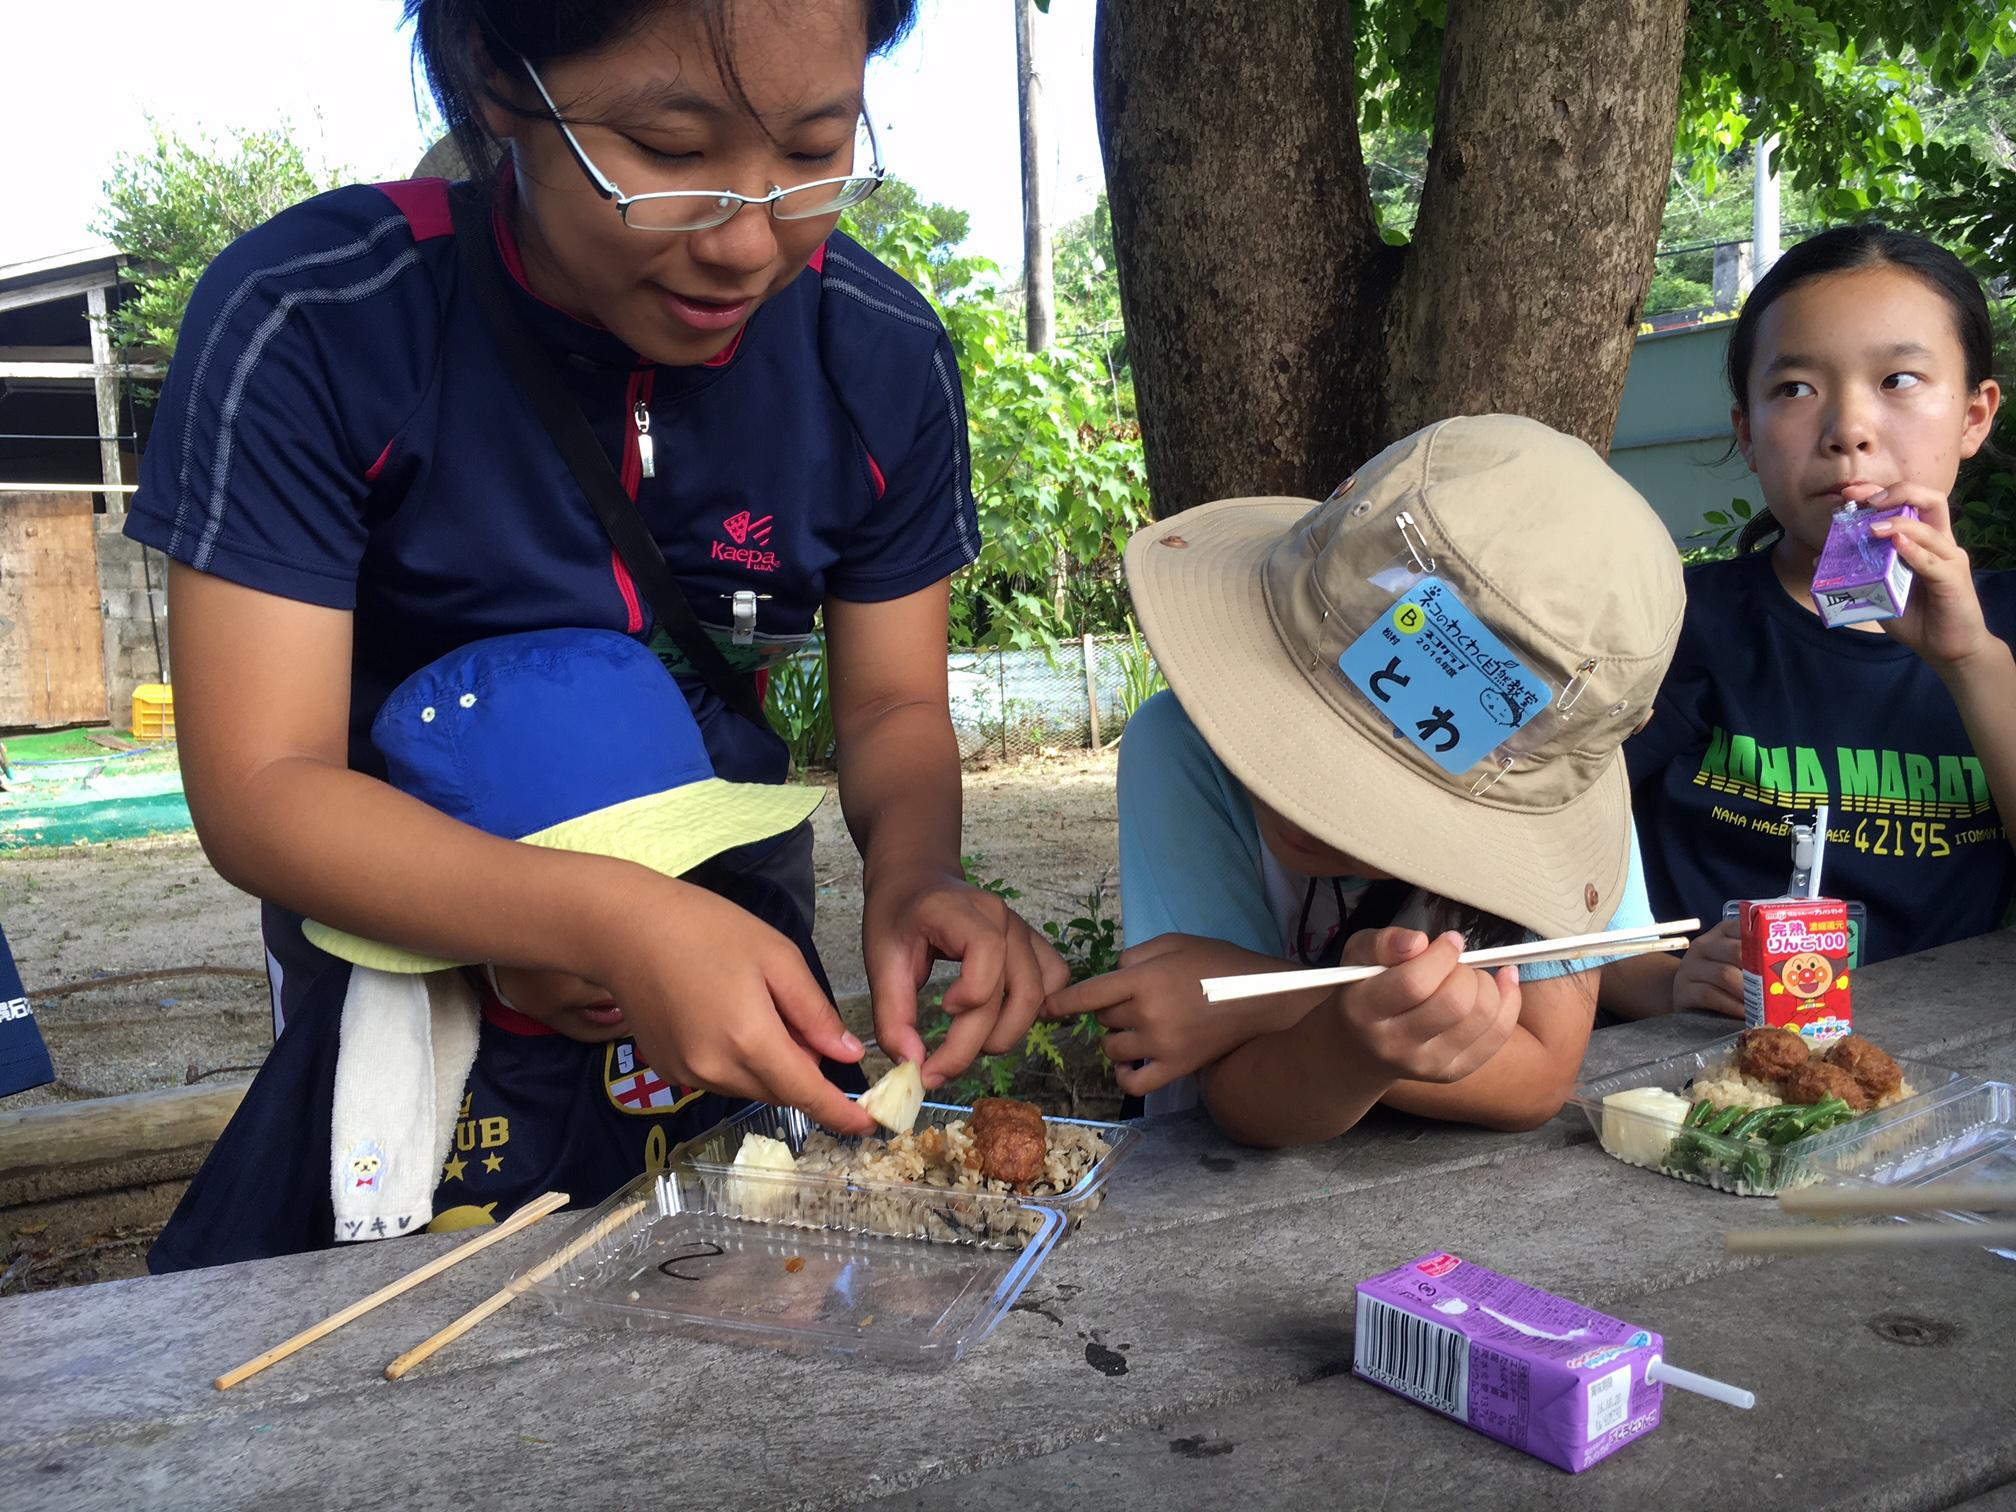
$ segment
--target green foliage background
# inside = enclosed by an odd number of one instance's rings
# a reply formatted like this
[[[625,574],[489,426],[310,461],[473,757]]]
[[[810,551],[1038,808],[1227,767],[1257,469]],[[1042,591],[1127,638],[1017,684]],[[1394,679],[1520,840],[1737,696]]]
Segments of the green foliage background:
[[[339,177],[312,165],[286,125],[219,138],[180,135],[150,120],[150,146],[117,158],[104,188],[104,208],[95,230],[132,260],[132,283],[107,321],[113,344],[131,355],[165,362],[173,353],[188,301],[202,272],[227,245],[289,206],[335,185]]]

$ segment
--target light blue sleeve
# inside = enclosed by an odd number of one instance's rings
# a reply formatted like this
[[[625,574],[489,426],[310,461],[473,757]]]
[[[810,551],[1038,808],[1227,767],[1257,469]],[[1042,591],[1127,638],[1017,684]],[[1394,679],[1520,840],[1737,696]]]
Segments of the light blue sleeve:
[[[1211,751],[1173,695],[1163,691],[1145,702],[1127,723],[1120,745],[1117,779],[1121,899],[1124,943],[1130,947],[1171,932],[1222,940],[1266,955],[1281,955],[1285,944],[1265,897],[1258,833],[1248,795]]]
[[[1654,921],[1644,880],[1644,871],[1635,826],[1632,830],[1628,872],[1625,888],[1618,905],[1606,929],[1612,930],[1651,925]],[[1571,962],[1550,962],[1520,967],[1521,981],[1538,980],[1582,972],[1603,965],[1608,958],[1595,958]]]

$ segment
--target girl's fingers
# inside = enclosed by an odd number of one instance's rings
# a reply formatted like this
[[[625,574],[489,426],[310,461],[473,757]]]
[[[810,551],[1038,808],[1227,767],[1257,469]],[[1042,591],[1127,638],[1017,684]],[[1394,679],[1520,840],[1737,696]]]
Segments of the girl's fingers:
[[[1899,484],[1873,493],[1859,501],[1867,508],[1878,509],[1909,505],[1918,512],[1919,520],[1945,536],[1951,537],[1951,505],[1947,497],[1913,485]],[[1914,523],[1900,518],[1896,521],[1878,523],[1871,529],[1880,535],[1888,525]]]
[[[920,940],[902,938],[894,930],[878,930],[864,941],[864,964],[867,973],[876,1038],[881,1049],[897,1061],[921,1062],[926,1051],[916,1027],[918,994],[929,970],[929,955]]]
[[[1012,919],[1004,957],[1005,989],[1002,1008],[984,1048],[990,1054],[1005,1053],[1019,1043],[1037,1017],[1047,996],[1041,964],[1031,942],[1030,932]]]
[[[1045,997],[1068,986],[1070,979],[1070,967],[1061,954],[1047,938],[1025,926],[1024,931],[1037,960],[1042,993]]]
[[[1140,1028],[1144,1026],[1143,1010],[1140,1000],[1130,994],[1116,1002],[1110,1007],[1099,1011],[1097,1016],[1101,1024],[1109,1033],[1116,1029]]]
[[[1697,936],[1689,948],[1688,955],[1697,955],[1701,959],[1735,966],[1740,964],[1740,929],[1736,920],[1727,920]]]
[[[1381,946],[1380,953],[1406,954],[1400,964],[1392,964],[1380,975],[1357,985],[1353,990],[1379,1019],[1409,1014],[1430,1001],[1457,968],[1457,961],[1465,945],[1462,934],[1449,930],[1416,952],[1411,950],[1412,941],[1396,940]],[[1381,934],[1421,938],[1418,932],[1393,930]]]
[[[1414,958],[1427,949],[1430,941],[1422,931],[1392,927],[1383,929],[1358,931],[1347,938],[1341,962],[1346,965],[1374,965],[1391,968]]]
[[[765,974],[765,981],[779,1016],[794,1039],[817,1054],[840,1062],[859,1062],[866,1047],[846,1029],[835,1008],[792,946]]]
[[[956,1017],[971,1011],[984,1011],[990,1016],[999,1009],[1004,997],[1007,942],[1001,929],[975,909],[968,908],[945,920],[945,929],[932,928],[928,936],[941,955],[960,961],[959,977],[946,992],[943,1007]]]
[[[1958,564],[1965,558],[1955,538],[1949,532],[1942,532],[1921,521],[1900,520],[1879,525],[1873,533],[1892,541],[1906,561],[1918,572],[1935,565]]]
[[[1122,969],[1076,983],[1049,994],[1041,1010],[1041,1017],[1048,1019],[1064,1019],[1090,1012],[1104,1013],[1132,1000],[1138,978],[1128,968]]]
[[[964,1071],[982,1050],[995,1022],[996,1014],[982,1010],[971,1009],[954,1017],[938,1048],[925,1060],[921,1069],[927,1090],[935,1090],[948,1080]]]
[[[1174,1062],[1149,1060],[1144,1063],[1115,1063],[1114,1076],[1116,1085],[1128,1096],[1144,1097],[1179,1080],[1181,1075]]]
[[[1102,1042],[1102,1050],[1114,1064],[1116,1068],[1149,1058],[1149,1050],[1145,1042],[1146,1036],[1137,1030],[1125,1030],[1117,1033],[1108,1033]]]

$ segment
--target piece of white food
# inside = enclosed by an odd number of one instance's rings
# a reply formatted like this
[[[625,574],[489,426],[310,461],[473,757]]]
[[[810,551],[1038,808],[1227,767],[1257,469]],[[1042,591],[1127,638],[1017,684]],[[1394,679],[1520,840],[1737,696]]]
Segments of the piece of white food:
[[[751,1219],[771,1219],[785,1215],[791,1195],[791,1186],[775,1177],[795,1173],[796,1163],[789,1146],[781,1140],[753,1133],[744,1137],[731,1168],[728,1184],[727,1210],[730,1215]],[[771,1175],[746,1173],[776,1173]]]
[[[861,1097],[859,1106],[880,1125],[893,1133],[907,1133],[913,1128],[924,1098],[920,1067],[916,1063],[904,1062],[894,1066]]]
[[[1603,1099],[1601,1143],[1610,1154],[1630,1164],[1656,1168],[1661,1164],[1674,1138],[1679,1134],[1691,1103],[1685,1098],[1657,1087],[1642,1087],[1611,1094]]]

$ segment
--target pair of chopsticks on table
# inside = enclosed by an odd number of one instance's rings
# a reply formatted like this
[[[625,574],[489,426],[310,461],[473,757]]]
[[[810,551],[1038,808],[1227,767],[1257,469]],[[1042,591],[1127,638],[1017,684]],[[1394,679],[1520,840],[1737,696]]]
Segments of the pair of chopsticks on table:
[[[1686,950],[1690,935],[1700,927],[1699,919],[1681,919],[1642,926],[1463,952],[1458,959],[1461,964],[1484,967],[1616,958]],[[1224,1002],[1355,983],[1380,974],[1388,968],[1377,966],[1337,966],[1202,979],[1201,985],[1207,1002]]]
[[[530,1202],[497,1227],[427,1263],[219,1377],[213,1382],[217,1390],[228,1390],[398,1296],[565,1207],[571,1198],[564,1192],[549,1192]],[[396,1380],[449,1343],[462,1336],[555,1271],[610,1230],[633,1217],[643,1204],[635,1203],[620,1209],[429,1338],[396,1358],[383,1372],[387,1380]]]
[[[1940,1221],[1918,1224],[1836,1226],[1824,1220],[1867,1218],[1899,1218],[1958,1213],[2016,1213],[2016,1184],[1951,1182],[1906,1189],[1812,1187],[1783,1192],[1778,1199],[1783,1212],[1823,1221],[1813,1226],[1729,1231],[1725,1236],[1726,1254],[1800,1254],[1944,1247],[2016,1248],[2016,1221]]]

